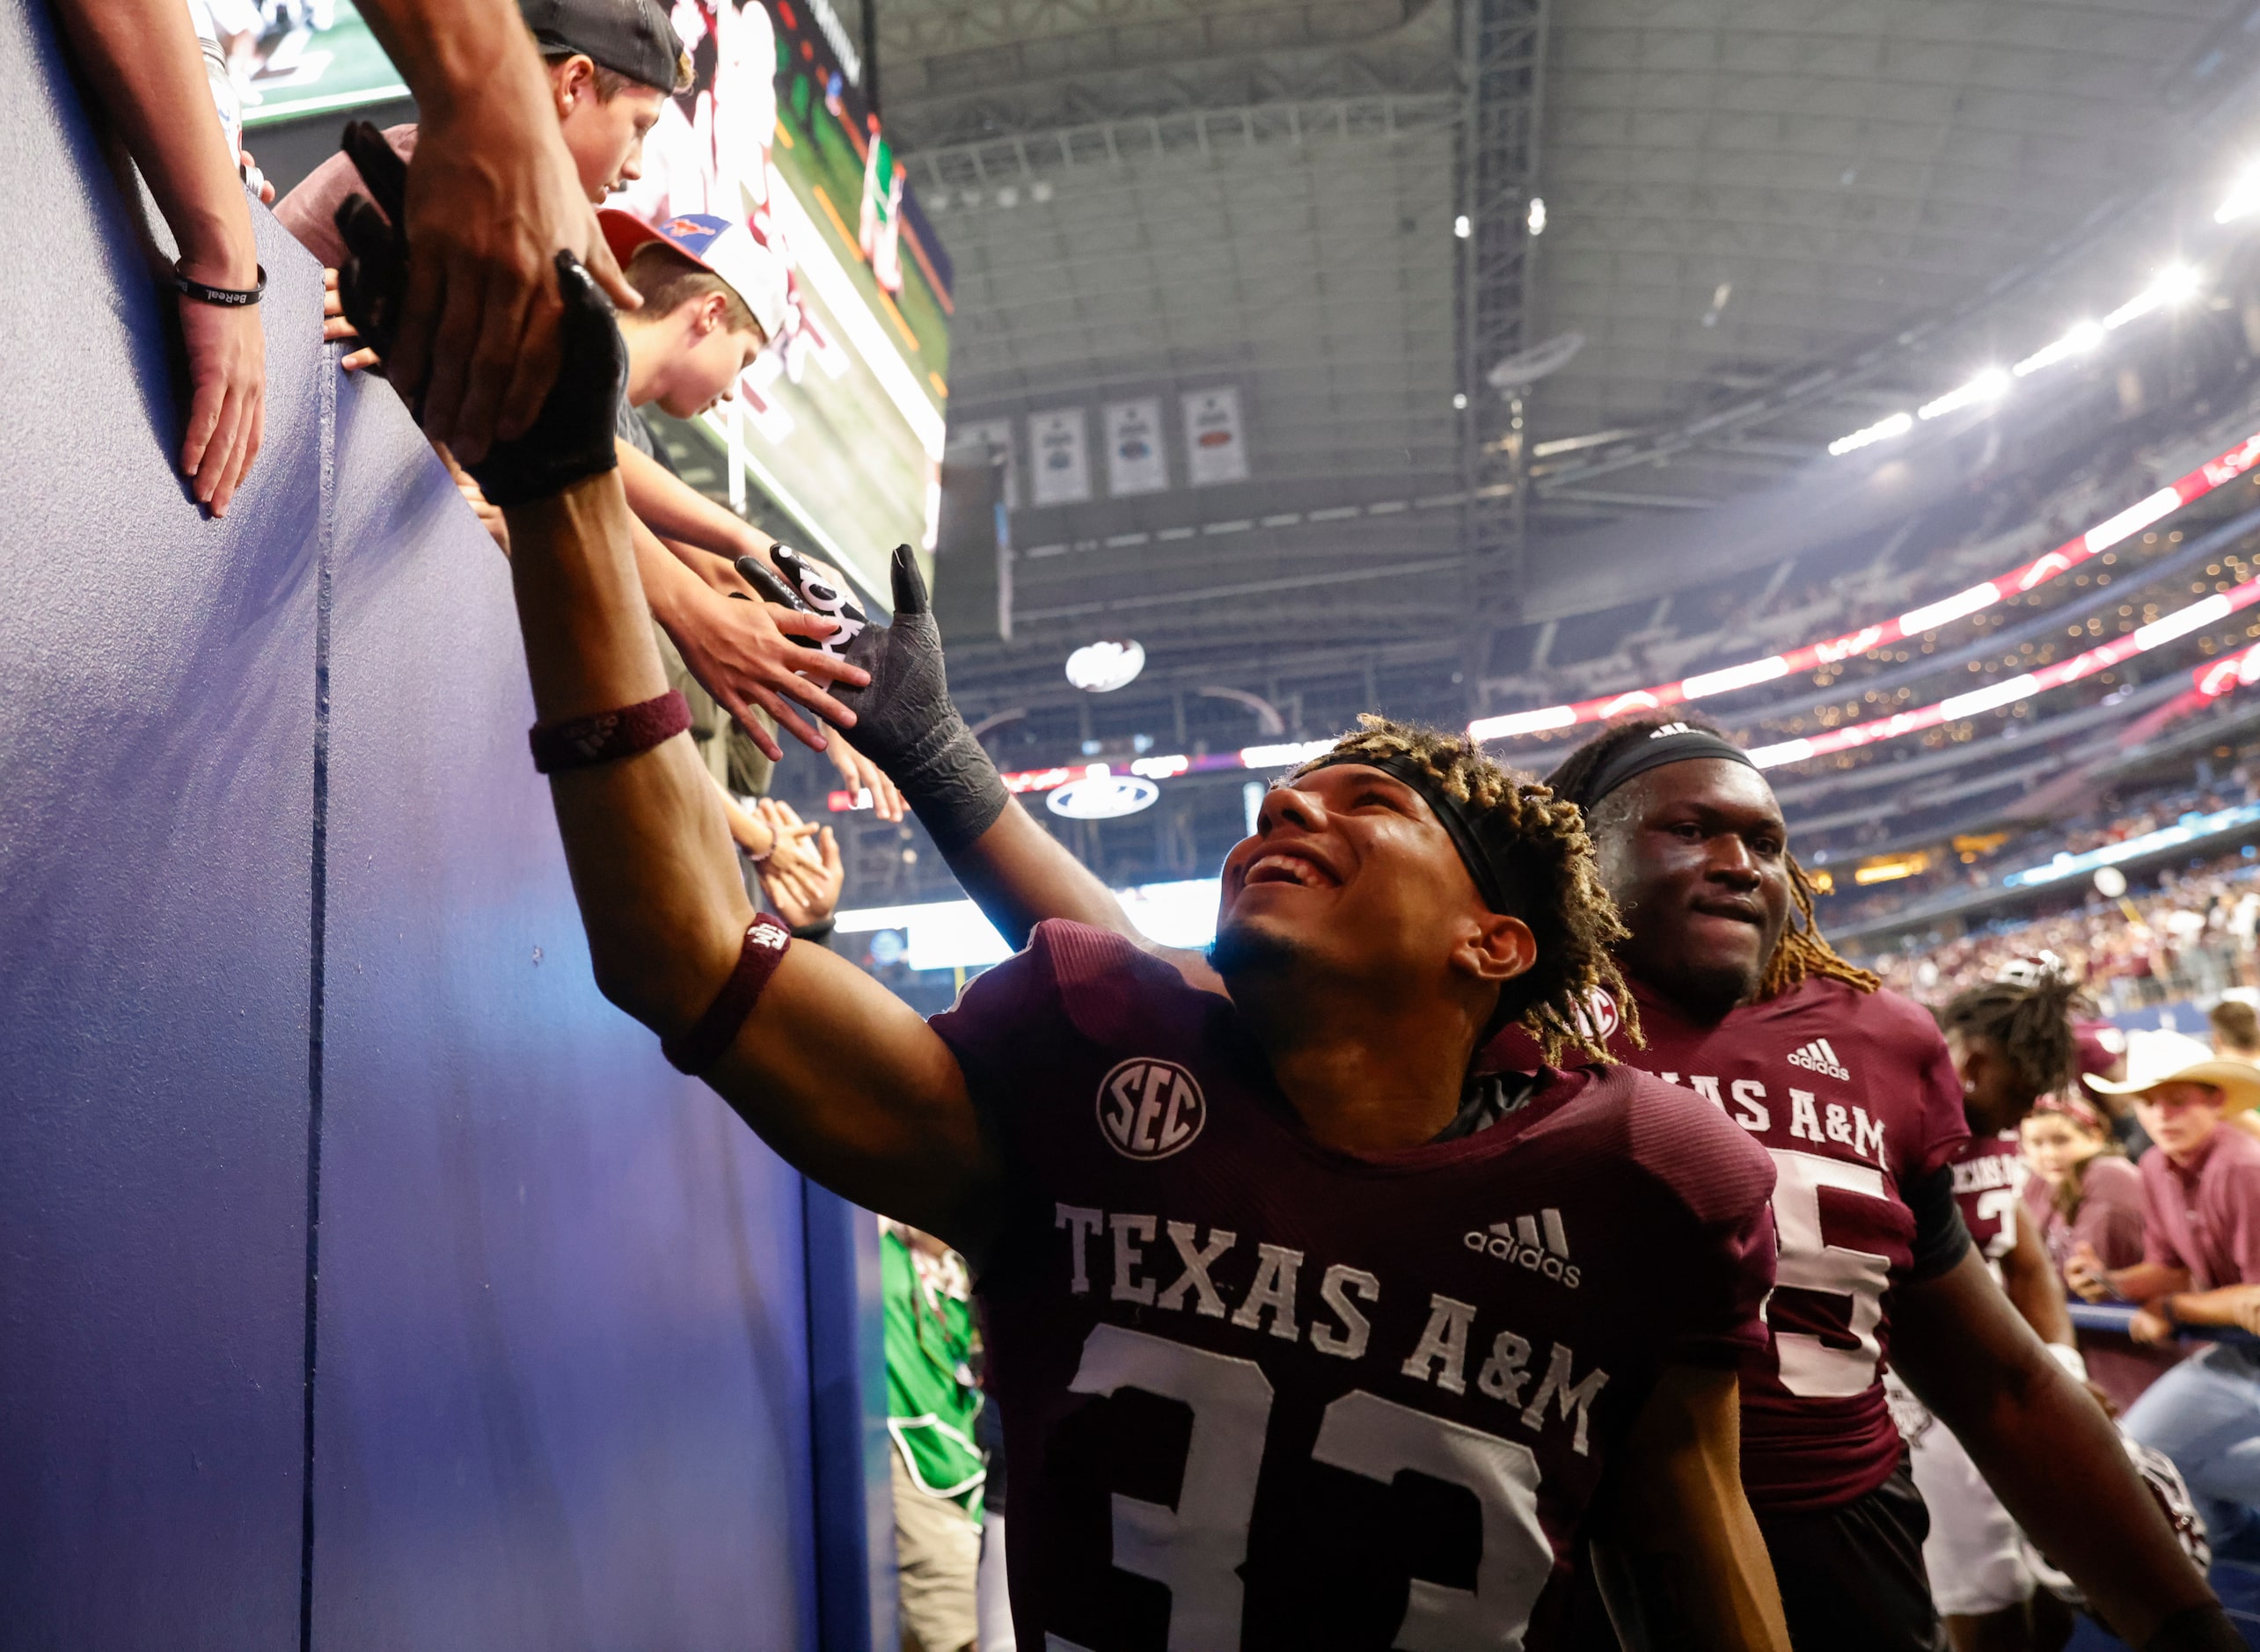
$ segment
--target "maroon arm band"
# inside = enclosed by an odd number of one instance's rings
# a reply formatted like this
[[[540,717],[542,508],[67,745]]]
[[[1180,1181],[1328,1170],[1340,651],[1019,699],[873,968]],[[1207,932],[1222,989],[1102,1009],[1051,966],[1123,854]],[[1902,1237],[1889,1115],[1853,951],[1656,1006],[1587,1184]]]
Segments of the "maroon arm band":
[[[728,1049],[782,960],[792,937],[786,926],[773,915],[757,914],[745,933],[739,959],[733,972],[698,1022],[680,1034],[662,1040],[662,1053],[675,1068],[694,1076],[712,1066]]]
[[[550,774],[617,762],[649,749],[691,727],[689,703],[679,691],[671,690],[654,699],[583,717],[534,726],[528,734],[537,772]]]

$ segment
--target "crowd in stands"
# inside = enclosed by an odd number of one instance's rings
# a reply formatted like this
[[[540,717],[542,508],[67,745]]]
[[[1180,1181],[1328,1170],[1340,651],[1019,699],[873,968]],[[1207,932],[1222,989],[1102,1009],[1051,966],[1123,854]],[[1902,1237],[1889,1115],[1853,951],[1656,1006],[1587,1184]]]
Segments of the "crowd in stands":
[[[2240,849],[2214,858],[2199,866],[2161,874],[2156,888],[2110,900],[2095,894],[2075,909],[2037,918],[2006,920],[1938,944],[1886,952],[1865,960],[1891,987],[1927,1004],[1942,1003],[1956,992],[1995,978],[2016,961],[2052,954],[2083,983],[2103,1010],[2114,1013],[2185,999],[2212,999],[2229,988],[2260,985],[2254,933],[2260,925],[2260,860]]]

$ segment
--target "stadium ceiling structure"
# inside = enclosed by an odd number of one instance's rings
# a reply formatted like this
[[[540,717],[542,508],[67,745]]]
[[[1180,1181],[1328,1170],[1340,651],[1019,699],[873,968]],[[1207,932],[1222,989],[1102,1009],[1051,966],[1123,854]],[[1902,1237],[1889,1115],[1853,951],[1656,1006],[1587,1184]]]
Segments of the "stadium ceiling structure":
[[[1058,669],[1067,647],[1098,636],[1138,635],[1155,683],[1246,681],[1362,657],[1365,667],[1476,664],[1493,629],[1515,617],[1526,547],[1616,518],[1672,523],[1825,462],[1828,442],[1914,396],[1933,397],[1993,351],[2035,347],[2092,297],[2115,303],[2156,252],[2130,224],[2170,235],[2178,194],[2214,194],[2226,182],[2260,41],[2252,0],[875,0],[880,104],[924,207],[956,264],[951,431],[1009,428],[1017,466],[1013,645],[964,650],[953,671],[978,698],[1071,698]],[[1188,486],[1176,398],[1219,385],[1239,392],[1251,464],[1247,480]],[[1162,405],[1172,473],[1166,489],[1110,497],[1101,451],[1106,404],[1153,397]],[[1094,479],[1088,501],[1029,506],[1028,416],[1064,407],[1086,418]],[[1525,387],[1495,381],[1502,360],[1568,357]]]

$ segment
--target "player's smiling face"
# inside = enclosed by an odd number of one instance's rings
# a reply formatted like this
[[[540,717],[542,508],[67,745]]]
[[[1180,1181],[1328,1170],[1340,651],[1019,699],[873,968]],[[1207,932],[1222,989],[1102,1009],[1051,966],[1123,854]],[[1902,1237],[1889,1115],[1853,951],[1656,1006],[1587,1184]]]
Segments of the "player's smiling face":
[[[1419,792],[1378,769],[1346,763],[1318,770],[1269,793],[1261,808],[1256,833],[1230,852],[1222,872],[1216,964],[1229,981],[1237,971],[1262,966],[1307,965],[1404,988],[1423,981],[1431,989],[1472,961],[1481,935],[1503,925],[1512,930],[1513,976],[1527,969],[1536,953],[1526,925],[1489,911],[1452,842]]]
[[[1592,827],[1600,874],[1631,933],[1616,954],[1626,971],[1679,1006],[1700,1015],[1719,1015],[1758,992],[1766,962],[1786,928],[1791,898],[1785,827],[1770,787],[1755,770],[1730,760],[1705,758],[1667,764],[1637,777],[1599,804]]]

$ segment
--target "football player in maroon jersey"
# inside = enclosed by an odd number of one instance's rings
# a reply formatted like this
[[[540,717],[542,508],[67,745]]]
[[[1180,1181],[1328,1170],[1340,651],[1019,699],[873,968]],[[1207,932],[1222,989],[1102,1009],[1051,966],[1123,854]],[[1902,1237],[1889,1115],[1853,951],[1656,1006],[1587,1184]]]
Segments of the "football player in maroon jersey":
[[[1778,1287],[1766,1308],[1774,1346],[1742,1372],[1744,1480],[1774,1556],[1795,1643],[1805,1652],[1931,1652],[1941,1636],[1920,1555],[1926,1524],[1881,1387],[1887,1356],[1917,1396],[1947,1424],[2036,1543],[2081,1582],[2098,1611],[2138,1647],[2236,1646],[2235,1633],[2139,1484],[2108,1418],[2053,1359],[1986,1274],[1954,1204],[1952,1165],[1967,1138],[1961,1082],[1931,1018],[1833,954],[1814,924],[1811,888],[1792,855],[1773,791],[1744,754],[1715,730],[1664,715],[1613,725],[1569,757],[1550,778],[1554,790],[1585,810],[1601,870],[1631,932],[1617,949],[1647,1042],[1613,1036],[1612,1055],[1704,1093],[1768,1150],[1777,1166]]]
[[[1165,961],[1104,931],[1053,923],[930,1026],[852,966],[751,912],[713,790],[685,741],[682,697],[667,692],[633,560],[611,436],[618,337],[586,274],[561,256],[567,364],[529,435],[495,447],[472,473],[504,513],[538,724],[531,742],[554,802],[599,984],[789,1159],[851,1198],[935,1233],[978,1262],[991,1333],[991,1371],[1010,1444],[1012,1584],[1019,1636],[1053,1648],[1558,1648],[1575,1547],[1588,1538],[1625,1562],[1616,1610],[1683,1647],[1783,1649],[1788,1643],[1763,1547],[1737,1480],[1736,1371],[1765,1341],[1758,1308],[1772,1282],[1771,1165],[1738,1129],[1693,1097],[1617,1066],[1468,1085],[1472,1057],[1489,1034],[1515,1020],[1550,1051],[1583,1042],[1579,1006],[1617,980],[1606,947],[1619,931],[1576,811],[1494,768],[1465,742],[1380,727],[1349,737],[1276,793],[1226,866],[1216,964]],[[1028,830],[942,690],[938,637],[907,549],[896,552],[895,625],[867,627],[851,647],[874,682],[858,737],[949,840]],[[379,347],[406,252],[391,229],[358,216],[342,286],[348,314]]]
[[[1961,1084],[1970,1137],[1950,1162],[1956,1207],[1985,1264],[2052,1356],[2083,1385],[2088,1375],[2073,1337],[2061,1282],[2035,1224],[2019,1219],[2024,1171],[2018,1128],[2045,1092],[2077,1085],[2079,1056],[2070,1014],[2080,1000],[2075,984],[2047,963],[2020,962],[2006,978],[1960,991],[1938,1015]],[[2061,1647],[2073,1626],[2067,1608],[2038,1584],[2015,1525],[1955,1436],[1909,1395],[1892,1373],[1892,1408],[1908,1441],[1910,1469],[1931,1517],[1922,1554],[1932,1592],[1954,1652],[2022,1652]]]

